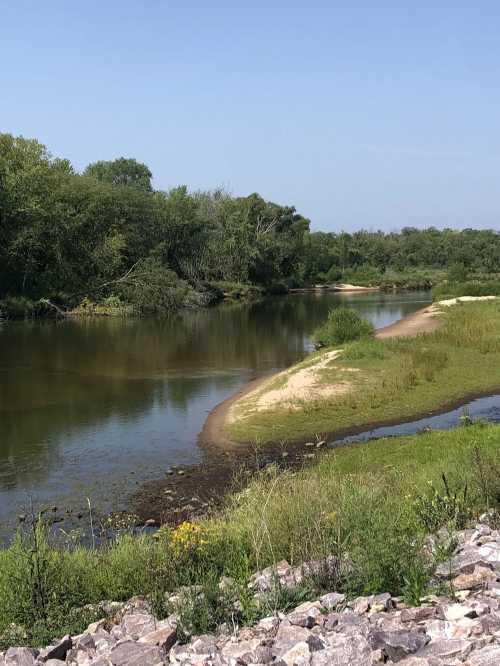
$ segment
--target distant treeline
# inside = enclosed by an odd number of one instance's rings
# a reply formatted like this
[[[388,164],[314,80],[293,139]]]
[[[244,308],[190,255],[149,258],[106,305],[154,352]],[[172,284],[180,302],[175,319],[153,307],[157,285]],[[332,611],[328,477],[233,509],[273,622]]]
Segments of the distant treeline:
[[[236,198],[221,190],[191,193],[184,185],[168,191],[153,190],[149,168],[133,159],[95,162],[78,175],[68,160],[53,158],[40,142],[0,133],[0,299],[17,303],[22,310],[43,298],[58,307],[75,307],[85,298],[98,302],[127,303],[144,312],[207,303],[234,284],[256,286],[273,292],[325,281],[352,280],[374,282],[409,271],[458,267],[466,271],[496,272],[500,264],[500,235],[494,231],[463,231],[405,228],[399,233],[359,231],[353,234],[310,232],[310,221],[291,206],[267,202],[257,194]]]

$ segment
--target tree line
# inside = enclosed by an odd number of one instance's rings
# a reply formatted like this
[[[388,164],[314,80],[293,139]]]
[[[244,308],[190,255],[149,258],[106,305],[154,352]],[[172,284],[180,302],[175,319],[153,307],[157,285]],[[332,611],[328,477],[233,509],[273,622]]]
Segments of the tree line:
[[[0,133],[0,299],[49,300],[61,307],[73,307],[87,297],[98,302],[111,297],[136,306],[139,310],[152,311],[210,302],[217,290],[229,283],[248,284],[273,291],[353,277],[376,280],[388,270],[402,271],[425,268],[445,269],[458,264],[467,270],[495,272],[500,262],[500,236],[496,231],[417,229],[405,228],[399,233],[360,231],[353,234],[310,232],[310,220],[297,212],[294,206],[268,202],[256,193],[237,198],[222,190],[190,192],[184,185],[167,191],[153,189],[151,172],[147,166],[129,158],[95,162],[78,174],[68,160],[53,157],[39,141]]]

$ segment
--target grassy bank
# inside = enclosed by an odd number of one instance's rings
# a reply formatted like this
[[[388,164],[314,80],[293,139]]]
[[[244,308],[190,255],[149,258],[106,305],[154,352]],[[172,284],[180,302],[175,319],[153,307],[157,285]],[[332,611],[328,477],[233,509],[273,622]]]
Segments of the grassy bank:
[[[136,594],[148,594],[159,617],[170,611],[165,595],[183,585],[201,585],[195,592],[186,594],[181,614],[181,628],[185,633],[210,631],[222,621],[249,623],[278,609],[285,609],[324,590],[340,590],[353,596],[386,591],[402,595],[413,604],[427,591],[434,561],[424,557],[422,548],[426,535],[444,525],[456,530],[484,509],[500,505],[500,428],[478,424],[447,432],[435,432],[353,446],[327,453],[314,465],[299,472],[280,473],[272,466],[260,474],[245,491],[231,497],[221,515],[196,524],[184,523],[175,530],[162,528],[157,536],[124,534],[116,541],[102,544],[98,549],[83,549],[70,534],[64,544],[50,544],[41,525],[19,535],[10,547],[0,553],[0,632],[2,644],[41,644],[67,632],[76,632],[105,612],[92,605],[104,599],[125,600]],[[247,586],[251,572],[285,558],[292,564],[334,553],[344,566],[317,574],[293,590],[277,589],[259,606],[252,597]],[[235,579],[230,590],[222,593],[217,586],[221,574]],[[437,559],[447,557],[447,549],[437,552]],[[235,597],[240,601],[238,612],[234,610]]]
[[[468,296],[484,296],[491,295],[500,296],[500,280],[496,279],[473,279],[461,281],[447,280],[439,284],[432,289],[433,300],[443,300],[449,298]]]
[[[361,340],[343,346],[344,351],[340,356],[324,361],[329,351],[316,353],[286,373],[282,373],[253,393],[234,404],[226,430],[231,440],[243,442],[283,441],[302,440],[353,427],[359,427],[379,421],[408,418],[438,408],[443,405],[500,384],[500,302],[489,302],[461,304],[444,310],[438,316],[442,318],[442,326],[435,332],[411,338]],[[314,370],[315,363],[319,368],[314,374],[314,387],[307,399],[293,399],[286,402],[270,401],[266,409],[266,396],[292,381],[294,376],[309,366]]]

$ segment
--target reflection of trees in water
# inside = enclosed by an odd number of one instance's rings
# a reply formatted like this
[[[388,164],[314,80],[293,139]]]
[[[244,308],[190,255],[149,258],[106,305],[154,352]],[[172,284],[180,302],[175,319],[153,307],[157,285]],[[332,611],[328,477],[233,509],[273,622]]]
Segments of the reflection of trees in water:
[[[119,389],[116,381],[105,378],[98,381],[87,381],[84,387],[73,383],[65,385],[65,402],[32,409],[26,401],[24,410],[2,410],[0,422],[0,487],[11,487],[47,478],[47,470],[65,464],[65,444],[71,439],[80,437],[84,446],[86,430],[104,430],[106,424],[114,420],[133,423],[142,420],[156,406],[165,410],[165,417],[168,418],[168,407],[187,413],[191,401],[197,396],[213,389],[219,390],[230,387],[235,380],[231,376],[210,376],[185,378],[179,377],[163,380],[143,380],[121,381]],[[37,386],[35,382],[25,384],[29,401],[30,389],[37,393]],[[125,441],[124,450],[133,445],[132,441]],[[131,428],[131,440],[135,435],[135,430]],[[109,442],[102,441],[103,449]]]
[[[24,480],[42,478],[48,468],[64,458],[64,442],[89,428],[98,429],[113,418],[137,421],[156,406],[186,411],[195,397],[226,389],[229,393],[235,378],[291,365],[304,353],[306,337],[325,319],[331,306],[347,300],[363,314],[406,313],[416,309],[411,302],[405,305],[401,296],[365,295],[341,296],[308,294],[282,298],[278,297],[250,304],[225,305],[212,309],[194,311],[163,319],[109,319],[13,324],[0,329],[0,482],[5,485],[22,484]]]

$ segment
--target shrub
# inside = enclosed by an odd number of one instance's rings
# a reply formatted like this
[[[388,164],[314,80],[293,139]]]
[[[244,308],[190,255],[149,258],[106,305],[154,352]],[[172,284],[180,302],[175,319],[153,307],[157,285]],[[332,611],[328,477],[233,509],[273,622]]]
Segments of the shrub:
[[[373,325],[369,322],[361,317],[355,310],[345,307],[340,307],[331,310],[325,323],[314,332],[313,339],[318,347],[329,346],[336,344],[341,344],[362,338],[371,336],[373,333]]]

